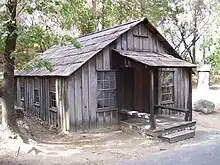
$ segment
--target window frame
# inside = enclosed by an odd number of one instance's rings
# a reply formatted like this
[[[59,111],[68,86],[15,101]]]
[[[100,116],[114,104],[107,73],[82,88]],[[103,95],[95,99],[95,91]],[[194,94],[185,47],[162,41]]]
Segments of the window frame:
[[[176,71],[172,70],[161,70],[160,76],[161,78],[161,82],[160,80],[161,84],[160,88],[161,92],[161,103],[163,104],[170,103],[174,103],[175,100],[174,95],[175,92],[174,89],[175,91],[174,86],[174,75],[175,73],[174,72]],[[170,78],[167,76],[162,75],[162,73],[168,74],[171,73],[172,75],[172,77]],[[169,82],[170,82],[170,79],[172,83],[166,84],[168,85],[164,85],[163,82],[164,80],[166,83],[166,79],[168,83]],[[166,96],[168,96],[169,99],[162,99]],[[162,92],[165,91],[167,92]],[[168,90],[169,88],[169,92]],[[164,89],[166,90],[163,90]]]
[[[24,99],[25,97],[25,87],[21,85],[20,88],[20,100],[22,101],[26,100]]]
[[[100,111],[115,109],[116,109],[116,71],[114,70],[97,70],[97,110]],[[103,105],[99,104],[100,101],[101,103],[102,101]],[[112,75],[105,75],[109,73]],[[106,77],[111,77],[108,79],[106,79]],[[109,87],[105,88],[105,86],[106,85]],[[105,103],[107,103],[107,106],[105,106]],[[103,74],[101,75],[99,77],[99,74]],[[107,94],[109,96],[104,96]],[[102,95],[101,97],[100,99],[100,95]],[[101,105],[101,107],[98,106]]]
[[[49,80],[49,87],[48,96],[49,100],[48,101],[48,105],[49,111],[52,111],[56,113],[57,111],[57,107],[56,92],[56,79],[52,78]]]
[[[56,96],[56,92],[54,91],[49,91],[49,109],[53,111],[57,112],[57,105]]]
[[[40,92],[39,88],[34,88],[34,105],[36,106],[40,106]],[[36,91],[38,91],[38,96],[36,96]],[[39,100],[36,100],[37,97]]]

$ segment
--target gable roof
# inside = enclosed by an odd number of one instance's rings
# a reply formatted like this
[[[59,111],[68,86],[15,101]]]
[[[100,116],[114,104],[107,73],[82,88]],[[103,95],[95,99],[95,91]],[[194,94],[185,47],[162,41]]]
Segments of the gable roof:
[[[41,58],[51,63],[53,67],[53,71],[51,72],[44,68],[37,68],[30,71],[21,70],[21,71],[15,70],[15,76],[69,76],[95,55],[103,49],[108,45],[114,41],[121,35],[131,29],[135,26],[144,21],[147,21],[149,26],[150,30],[157,34],[160,41],[163,42],[170,52],[173,52],[174,57],[181,58],[172,47],[166,40],[146,18],[138,20],[134,21],[100,31],[88,34],[89,35],[82,36],[76,39],[81,43],[82,47],[78,49],[73,46],[72,47],[68,46],[59,46],[57,45],[52,47],[41,54]]]
[[[181,67],[194,68],[197,66],[193,64],[192,64],[181,59],[179,59],[171,55],[163,53],[150,52],[144,51],[134,51],[122,50],[118,50],[114,49],[114,51],[115,51],[121,55],[125,57],[127,57],[133,60],[141,63],[148,66],[155,67]]]

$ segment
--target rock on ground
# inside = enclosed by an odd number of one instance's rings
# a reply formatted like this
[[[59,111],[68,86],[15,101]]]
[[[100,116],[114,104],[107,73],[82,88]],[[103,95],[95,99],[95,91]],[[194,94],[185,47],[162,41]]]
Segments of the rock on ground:
[[[209,114],[215,111],[215,104],[213,102],[203,99],[199,99],[201,100],[196,101],[193,106],[193,109],[197,111],[199,111],[205,114]]]

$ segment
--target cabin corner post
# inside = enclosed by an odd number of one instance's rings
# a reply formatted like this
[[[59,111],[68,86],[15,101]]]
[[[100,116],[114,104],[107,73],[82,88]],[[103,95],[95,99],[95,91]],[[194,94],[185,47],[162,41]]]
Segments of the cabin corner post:
[[[188,98],[187,104],[188,102],[187,109],[189,110],[188,117],[188,121],[192,121],[192,70],[190,67],[188,70],[188,74],[189,80],[188,78],[189,84],[189,88],[188,88],[189,90],[188,93],[189,91]]]
[[[151,130],[156,129],[156,125],[155,110],[155,92],[154,87],[155,89],[154,82],[155,81],[154,78],[155,69],[154,68],[150,68],[149,70],[150,76],[150,128],[153,129]]]

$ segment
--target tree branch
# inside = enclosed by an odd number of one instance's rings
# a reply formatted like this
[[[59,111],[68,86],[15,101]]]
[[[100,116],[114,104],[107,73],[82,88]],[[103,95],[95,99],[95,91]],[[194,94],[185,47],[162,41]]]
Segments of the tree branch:
[[[197,42],[200,37],[201,37],[203,33],[199,34],[201,35],[197,35],[197,38],[193,41],[191,41],[187,48],[188,49],[186,49],[179,55],[183,55],[183,54],[186,50],[191,48],[193,46],[194,42]]]

